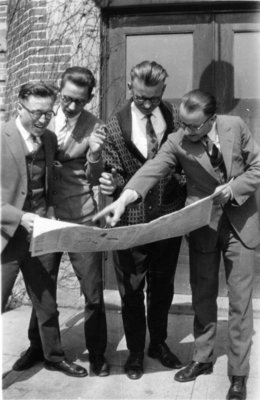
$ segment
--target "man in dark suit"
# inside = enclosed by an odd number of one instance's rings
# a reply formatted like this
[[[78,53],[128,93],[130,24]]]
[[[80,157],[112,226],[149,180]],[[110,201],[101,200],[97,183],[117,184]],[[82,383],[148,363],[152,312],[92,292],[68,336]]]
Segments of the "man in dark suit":
[[[150,342],[148,353],[150,357],[159,359],[162,364],[169,368],[182,368],[179,360],[170,350],[165,342],[167,337],[168,312],[173,299],[174,285],[174,278],[181,242],[180,237],[121,251],[114,252],[113,256],[118,285],[122,301],[122,314],[127,346],[130,353],[125,365],[125,372],[130,379],[139,379],[143,373],[143,364],[146,330],[146,321],[144,301],[144,285],[147,280],[147,320],[150,336]],[[114,199],[118,198],[127,183],[139,168],[146,163],[147,159],[153,158],[161,146],[166,140],[169,133],[176,130],[177,120],[177,107],[170,104],[162,99],[166,84],[167,73],[163,67],[155,62],[144,61],[132,68],[129,89],[131,93],[131,100],[106,124],[107,136],[103,156],[105,171],[100,179],[101,192],[106,195],[112,195]],[[127,209],[121,220],[121,225],[128,225],[147,222],[170,212],[180,209],[184,205],[186,192],[184,186],[179,183],[181,176],[170,172],[167,177],[161,180],[156,187],[149,191],[145,203],[141,203],[136,207]],[[117,183],[113,176],[113,169],[117,175]]]
[[[192,381],[201,374],[210,374],[213,368],[213,353],[217,322],[218,276],[221,252],[224,262],[229,300],[229,315],[228,334],[229,338],[228,355],[228,374],[232,382],[227,397],[230,400],[246,398],[246,381],[249,371],[249,358],[253,331],[252,296],[254,269],[254,249],[259,242],[258,218],[256,202],[254,194],[260,183],[260,151],[244,122],[237,116],[216,115],[216,100],[212,95],[195,89],[183,97],[180,108],[181,129],[175,134],[171,135],[154,160],[148,162],[129,182],[120,198],[100,213],[98,217],[106,215],[107,223],[114,225],[123,213],[127,205],[141,197],[145,198],[151,187],[170,170],[175,169],[179,164],[183,167],[187,180],[187,205],[216,192],[210,224],[189,234],[190,262],[190,277],[194,314],[194,331],[195,343],[192,361],[174,376],[178,382]]]
[[[29,368],[37,362],[45,359],[46,368],[63,372],[71,376],[82,377],[87,375],[87,371],[77,364],[66,361],[64,352],[61,347],[56,292],[57,269],[52,253],[37,257],[32,257],[29,251],[29,244],[34,222],[37,215],[44,217],[53,215],[51,198],[52,184],[52,169],[57,143],[55,135],[46,128],[54,114],[53,110],[56,94],[53,88],[41,82],[24,84],[19,91],[17,110],[18,118],[3,127],[2,144],[2,166],[1,170],[2,196],[2,224],[1,231],[3,250],[1,255],[2,267],[2,307],[5,307],[20,267],[27,290],[33,306],[32,318],[33,324],[37,324],[39,335],[34,337],[30,323],[29,332],[30,347],[26,352],[13,366],[14,370],[23,370]]]

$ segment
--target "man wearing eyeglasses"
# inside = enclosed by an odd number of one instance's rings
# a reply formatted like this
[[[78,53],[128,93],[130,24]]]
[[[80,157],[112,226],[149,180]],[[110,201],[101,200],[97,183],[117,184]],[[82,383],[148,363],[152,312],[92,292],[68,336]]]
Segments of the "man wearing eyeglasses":
[[[143,374],[143,365],[146,331],[146,317],[144,301],[144,286],[147,281],[147,323],[150,335],[150,343],[148,351],[148,355],[159,360],[161,364],[169,368],[181,368],[181,362],[171,351],[166,343],[168,318],[168,313],[173,297],[173,282],[182,238],[178,237],[122,251],[114,252],[113,256],[118,285],[122,301],[122,314],[124,327],[129,355],[125,365],[125,371],[129,379],[139,379]],[[155,62],[144,61],[131,69],[131,81],[128,85],[131,95],[131,99],[107,124],[108,133],[103,156],[106,171],[100,179],[101,193],[118,198],[124,187],[131,178],[147,160],[153,158],[170,133],[176,130],[178,121],[177,108],[162,99],[166,84],[167,72],[162,66]],[[150,190],[144,202],[127,209],[121,220],[121,225],[128,225],[147,222],[183,207],[186,195],[185,188],[181,182],[181,176],[170,172],[158,185]]]
[[[13,366],[13,370],[20,371],[29,368],[38,362],[45,360],[45,368],[62,372],[68,375],[76,377],[82,377],[87,375],[87,371],[77,364],[68,362],[61,346],[57,304],[56,303],[56,287],[57,269],[53,253],[37,257],[32,257],[29,248],[34,221],[37,215],[43,217],[52,217],[53,213],[52,202],[52,168],[57,145],[57,141],[54,133],[46,129],[54,113],[53,108],[56,97],[56,92],[52,87],[42,82],[24,84],[19,91],[17,110],[18,114],[17,120],[8,122],[3,128],[2,141],[2,166],[1,170],[2,198],[1,206],[2,216],[1,238],[2,248],[1,260],[2,264],[2,311],[4,309],[20,268],[22,273],[28,294],[31,300],[33,308],[28,334],[30,342],[30,347],[16,362]]]
[[[60,103],[58,107],[56,117],[51,121],[50,126],[57,136],[58,148],[54,165],[54,179],[53,202],[56,218],[68,222],[89,225],[93,225],[92,216],[97,212],[97,194],[94,186],[99,184],[98,180],[103,169],[101,153],[105,140],[104,123],[84,108],[93,98],[93,90],[95,86],[95,78],[90,70],[83,67],[73,66],[63,73],[60,84]],[[85,343],[89,354],[89,359],[92,370],[95,374],[101,377],[109,375],[109,366],[104,355],[107,343],[107,331],[105,309],[103,295],[102,262],[102,254],[97,252],[85,252],[83,253],[68,253],[71,263],[80,284],[80,289],[85,299],[84,322]],[[56,253],[57,269],[60,263],[62,254]]]
[[[220,257],[223,256],[229,300],[228,341],[227,355],[228,359],[228,373],[231,383],[227,396],[227,400],[246,399],[246,381],[249,371],[249,361],[253,330],[252,297],[254,274],[254,250],[259,242],[258,217],[255,192],[260,185],[260,149],[253,139],[246,124],[239,117],[226,115],[216,115],[216,100],[211,94],[195,89],[183,97],[180,108],[181,129],[175,134],[170,135],[154,160],[150,161],[140,169],[126,187],[120,198],[101,212],[95,219],[105,216],[108,224],[115,225],[123,214],[126,206],[140,198],[144,199],[152,186],[170,171],[181,165],[187,177],[187,205],[207,196],[214,192],[215,196],[210,224],[194,231],[189,234],[190,269],[190,280],[192,292],[192,303],[194,311],[194,336],[195,340],[192,361],[175,375],[175,379],[180,382],[194,381],[200,374],[210,374],[213,369],[213,355],[217,324],[217,304]]]

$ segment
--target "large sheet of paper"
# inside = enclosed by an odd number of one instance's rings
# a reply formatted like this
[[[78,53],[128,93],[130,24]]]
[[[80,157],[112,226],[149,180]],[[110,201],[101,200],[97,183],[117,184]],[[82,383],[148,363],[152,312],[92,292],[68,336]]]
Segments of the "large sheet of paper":
[[[148,223],[123,227],[105,228],[100,228],[80,225],[37,217],[35,220],[31,244],[32,257],[33,256],[56,252],[90,252],[120,250],[168,238],[180,236],[210,223],[212,204],[212,196],[209,196],[173,213],[161,217]]]

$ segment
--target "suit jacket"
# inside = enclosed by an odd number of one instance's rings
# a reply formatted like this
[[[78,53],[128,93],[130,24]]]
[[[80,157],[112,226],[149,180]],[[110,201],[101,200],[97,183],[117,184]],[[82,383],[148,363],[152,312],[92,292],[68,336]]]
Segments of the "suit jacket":
[[[116,168],[118,179],[118,187],[113,196],[114,199],[118,198],[126,184],[136,172],[147,160],[139,151],[131,140],[132,128],[131,99],[117,114],[110,119],[107,125],[107,129],[108,133],[105,148],[103,153],[104,169],[110,172],[112,168]],[[141,203],[132,207],[128,207],[121,219],[121,224],[126,225],[147,222],[162,215],[172,212],[183,207],[185,201],[186,193],[185,185],[181,181],[181,176],[175,174],[171,171],[167,176],[160,180],[156,187],[149,191],[145,203]],[[177,129],[178,121],[178,113],[177,108],[166,102],[161,102],[159,107],[166,123],[166,129],[160,145],[165,142],[169,134]]]
[[[13,236],[20,223],[23,212],[22,211],[27,194],[28,189],[27,178],[27,170],[23,139],[16,126],[15,121],[11,121],[3,126],[2,133],[2,152],[1,181],[2,187],[1,210],[1,226],[2,250]],[[42,141],[46,159],[45,182],[45,193],[47,205],[51,205],[52,201],[51,197],[52,187],[52,170],[55,152],[57,147],[57,142],[55,134],[47,129],[42,137]]]
[[[217,117],[216,124],[220,142],[220,146],[227,173],[227,181],[234,178],[230,185],[234,198],[224,206],[224,211],[243,244],[250,248],[254,248],[259,242],[258,219],[256,202],[254,194],[260,183],[260,152],[259,148],[253,139],[245,123],[238,117],[221,115]],[[219,178],[212,166],[204,148],[200,142],[194,143],[190,141],[185,137],[183,129],[179,129],[177,133],[169,136],[167,141],[154,159],[150,161],[141,169],[136,174],[126,187],[135,190],[144,198],[155,183],[170,170],[179,165],[183,167],[187,180],[187,205],[211,194],[220,183]],[[217,229],[218,223],[223,212],[222,207],[214,205],[210,225],[213,229]]]
[[[103,169],[102,158],[97,162],[91,162],[88,157],[89,145],[89,137],[93,130],[96,123],[102,123],[102,121],[86,110],[82,110],[75,127],[71,135],[58,151],[56,155],[56,160],[54,164],[54,182],[53,201],[55,208],[56,217],[63,220],[79,223],[83,223],[90,220],[97,209],[96,197],[92,187],[99,184],[99,178]],[[54,131],[54,126],[55,120],[52,120],[49,126]]]

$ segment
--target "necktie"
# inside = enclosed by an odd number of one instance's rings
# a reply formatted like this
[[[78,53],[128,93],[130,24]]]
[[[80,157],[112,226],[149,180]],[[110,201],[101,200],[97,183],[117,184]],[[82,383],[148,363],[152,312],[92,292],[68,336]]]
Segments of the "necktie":
[[[33,149],[32,153],[36,153],[39,149],[40,148],[42,143],[40,137],[37,137],[33,135],[30,136],[30,137],[33,148]]]
[[[221,181],[225,182],[226,178],[226,170],[222,154],[218,148],[212,140],[207,136],[203,138],[202,137],[201,141],[210,159],[210,161],[213,167],[219,175],[221,179]]]
[[[69,126],[69,122],[67,117],[64,122],[64,123],[59,131],[57,138],[58,142],[58,146],[60,147],[64,141],[65,138],[67,134],[67,130]]]
[[[156,155],[158,148],[158,141],[152,124],[151,119],[152,114],[150,114],[146,116],[147,118],[146,128],[147,146],[148,149],[147,154],[147,158],[150,159],[154,158],[155,154]]]

